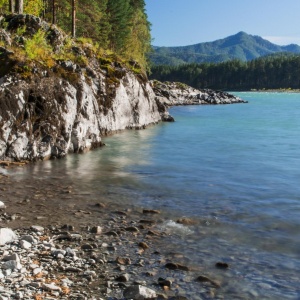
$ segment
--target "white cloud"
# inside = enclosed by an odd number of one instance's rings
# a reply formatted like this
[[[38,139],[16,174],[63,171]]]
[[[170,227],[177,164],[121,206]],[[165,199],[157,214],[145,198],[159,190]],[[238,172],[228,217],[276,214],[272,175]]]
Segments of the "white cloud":
[[[268,36],[264,36],[263,38],[275,44],[279,45],[283,45],[296,44],[300,45],[300,36]]]

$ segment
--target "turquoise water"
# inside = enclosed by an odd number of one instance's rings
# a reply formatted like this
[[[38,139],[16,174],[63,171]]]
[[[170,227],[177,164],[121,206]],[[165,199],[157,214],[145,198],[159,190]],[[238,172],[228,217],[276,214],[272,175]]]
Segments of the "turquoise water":
[[[165,217],[170,220],[161,226],[173,233],[172,237],[164,241],[164,247],[183,252],[193,264],[200,265],[204,268],[204,273],[221,281],[223,286],[217,294],[226,299],[300,299],[300,281],[299,277],[300,263],[300,93],[236,93],[250,103],[218,106],[196,106],[174,107],[170,112],[175,117],[176,123],[165,123],[139,131],[127,131],[104,139],[107,147],[82,155],[72,155],[63,160],[44,163],[42,170],[38,168],[33,169],[31,176],[48,176],[47,171],[63,173],[77,183],[81,190],[100,195],[108,201],[118,202],[122,205],[132,205],[162,210]],[[192,217],[198,224],[187,228],[178,226],[171,221],[183,216]],[[227,272],[215,270],[214,263],[221,260],[230,263],[230,268]]]

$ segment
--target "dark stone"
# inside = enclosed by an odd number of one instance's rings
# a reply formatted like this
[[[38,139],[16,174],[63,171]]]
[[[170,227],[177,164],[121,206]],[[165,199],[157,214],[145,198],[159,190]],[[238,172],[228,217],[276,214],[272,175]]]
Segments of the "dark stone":
[[[102,227],[100,226],[95,226],[91,228],[91,233],[93,233],[98,235],[102,233]]]
[[[123,274],[117,277],[116,278],[115,280],[119,282],[128,282],[130,278],[130,275],[128,273],[124,273],[126,274]]]
[[[170,280],[165,279],[161,277],[159,277],[158,280],[158,284],[161,286],[166,286],[170,288],[172,284],[172,281]]]
[[[214,265],[218,268],[223,269],[228,269],[229,268],[229,264],[228,264],[224,262],[218,262]]]
[[[189,267],[179,264],[170,262],[171,263],[168,263],[164,266],[168,269],[175,270],[190,271]]]
[[[139,247],[145,250],[149,248],[148,244],[144,242],[140,242],[138,245]]]
[[[88,244],[83,244],[81,247],[82,250],[86,251],[90,251],[94,249],[94,247],[92,245]]]
[[[175,122],[175,120],[172,116],[167,113],[166,113],[162,115],[162,121],[165,122]]]
[[[158,210],[147,209],[143,209],[143,214],[160,214],[160,211]]]
[[[117,237],[118,235],[118,233],[114,231],[108,231],[110,232],[106,232],[105,235],[112,236],[113,236]]]
[[[203,283],[207,283],[213,286],[218,288],[220,287],[220,283],[215,281],[211,279],[206,276],[202,275],[201,275],[197,277],[196,280],[197,281]]]
[[[139,229],[136,227],[133,226],[125,228],[126,231],[133,232],[139,232]]]
[[[178,269],[178,265],[174,263],[167,263],[165,266],[165,268],[172,270],[177,270]]]

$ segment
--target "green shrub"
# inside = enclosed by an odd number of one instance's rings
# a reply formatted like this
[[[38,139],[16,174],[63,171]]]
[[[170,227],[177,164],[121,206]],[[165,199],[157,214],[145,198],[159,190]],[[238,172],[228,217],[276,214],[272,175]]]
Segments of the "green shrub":
[[[29,60],[35,61],[49,68],[54,66],[55,63],[53,57],[52,58],[53,51],[51,47],[47,42],[45,36],[45,32],[41,30],[39,30],[31,39],[27,39],[25,42],[25,53]]]

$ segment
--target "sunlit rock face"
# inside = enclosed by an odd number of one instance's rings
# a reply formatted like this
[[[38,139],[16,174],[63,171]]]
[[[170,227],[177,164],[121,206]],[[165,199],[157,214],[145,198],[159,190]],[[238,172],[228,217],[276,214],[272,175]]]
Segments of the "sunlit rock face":
[[[105,73],[96,71],[91,78],[81,72],[77,76],[75,81],[63,79],[55,75],[43,74],[38,72],[29,80],[21,80],[11,75],[4,76],[0,80],[0,159],[26,160],[45,159],[65,156],[69,152],[83,152],[101,145],[101,136],[116,131],[128,128],[139,129],[151,124],[156,123],[161,120],[156,103],[154,93],[148,82],[139,80],[131,71],[127,71],[113,83],[108,83]]]

